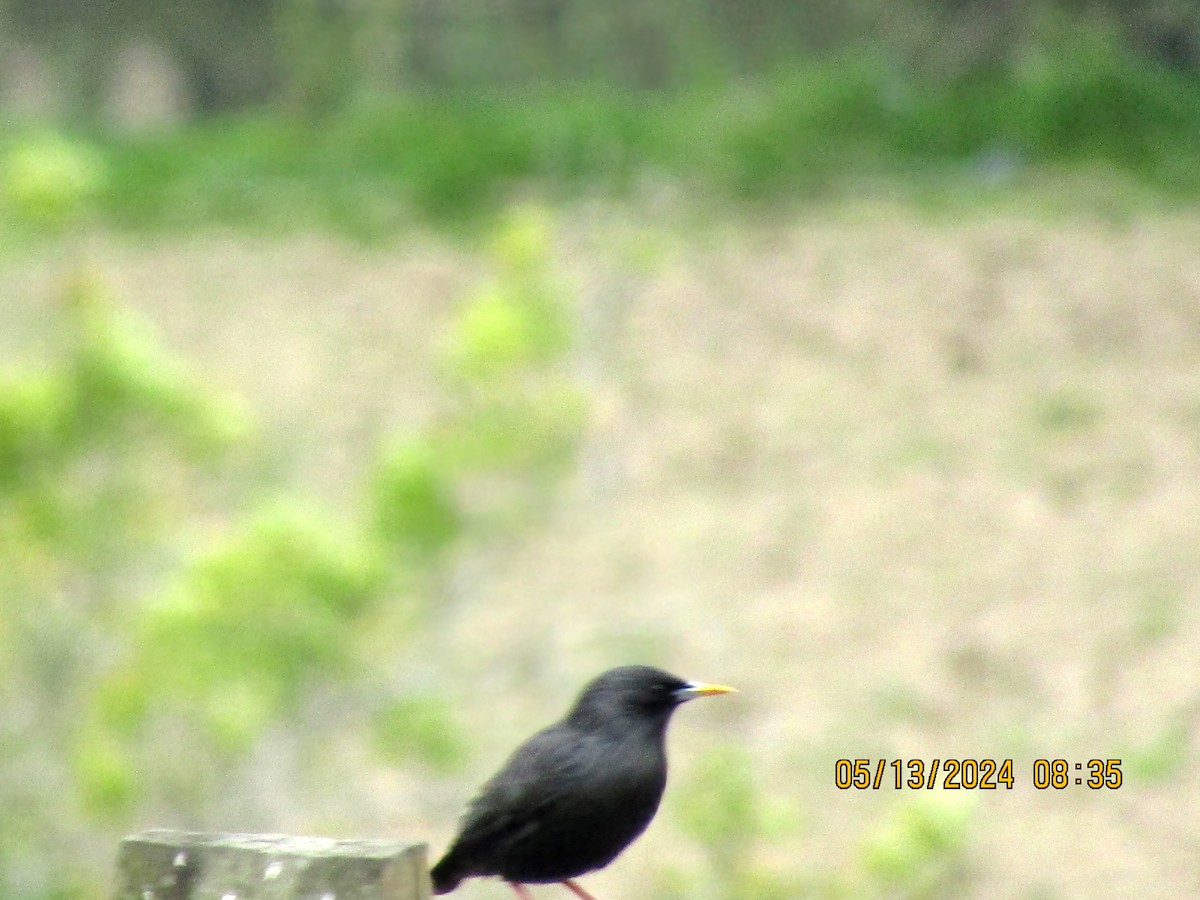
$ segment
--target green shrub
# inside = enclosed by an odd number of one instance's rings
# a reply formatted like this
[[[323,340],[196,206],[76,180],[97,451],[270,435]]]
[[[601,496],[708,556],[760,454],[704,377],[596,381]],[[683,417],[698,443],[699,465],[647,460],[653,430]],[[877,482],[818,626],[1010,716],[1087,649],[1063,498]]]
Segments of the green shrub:
[[[724,900],[749,900],[803,896],[806,891],[795,875],[778,872],[760,862],[759,851],[799,828],[799,810],[783,800],[767,796],[756,781],[751,754],[740,746],[728,745],[709,751],[695,766],[690,778],[675,789],[673,803],[677,819],[684,832],[703,850],[707,863],[705,872],[685,874],[672,868],[663,871],[664,891],[678,897],[707,896]]]
[[[865,843],[862,849],[862,864],[881,895],[914,898],[947,896],[960,893],[969,823],[972,810],[970,801],[953,795],[918,795],[904,797],[897,805],[889,818]]]
[[[414,95],[354,105],[316,125],[263,112],[199,123],[168,134],[99,138],[97,152],[72,153],[19,153],[12,178],[27,207],[59,209],[58,192],[36,186],[62,184],[64,195],[95,197],[102,211],[120,225],[155,228],[225,224],[273,230],[320,226],[365,238],[391,233],[420,216],[440,223],[481,225],[515,194],[624,197],[647,178],[684,185],[703,198],[785,201],[915,176],[926,189],[990,184],[989,161],[999,160],[1015,178],[1023,171],[1103,168],[1177,198],[1200,195],[1200,94],[1189,76],[1129,55],[1118,38],[1102,31],[1052,23],[1038,42],[1006,63],[947,78],[924,77],[872,49],[790,63],[775,73],[702,83],[670,93],[632,92],[597,85]]]
[[[510,526],[552,490],[581,434],[584,398],[570,376],[571,309],[550,271],[552,221],[537,209],[522,209],[503,220],[489,247],[495,275],[466,302],[445,343],[445,406],[425,430],[386,445],[370,470],[364,506],[340,518],[315,504],[270,471],[252,493],[223,464],[256,451],[254,421],[235,400],[205,388],[141,321],[111,300],[97,277],[83,269],[71,280],[56,322],[56,355],[39,370],[6,372],[0,380],[0,634],[0,705],[48,710],[17,744],[0,740],[5,771],[35,770],[56,785],[57,802],[30,805],[23,779],[0,779],[0,804],[31,812],[0,821],[0,894],[49,897],[55,893],[8,874],[30,865],[48,885],[83,885],[80,896],[94,894],[108,873],[96,873],[76,850],[89,834],[107,843],[145,807],[201,818],[221,805],[222,788],[267,733],[286,734],[285,723],[312,713],[315,696],[337,696],[382,758],[452,769],[466,757],[464,736],[434,694],[398,690],[381,702],[372,688],[394,676],[396,646],[411,638],[438,579],[450,573],[459,544],[492,536],[498,521]],[[516,327],[498,342],[480,308],[480,297],[501,297]],[[203,503],[198,485],[219,482],[228,506],[217,513]],[[482,481],[501,489],[501,503],[465,502]],[[305,749],[320,736],[292,731],[286,739]],[[265,492],[281,498],[268,504],[256,498]]]
[[[3,161],[0,179],[0,193],[10,213],[18,220],[37,228],[59,229],[77,222],[91,207],[96,198],[105,190],[108,174],[104,158],[89,145],[54,134],[33,134],[19,140],[9,149]]]

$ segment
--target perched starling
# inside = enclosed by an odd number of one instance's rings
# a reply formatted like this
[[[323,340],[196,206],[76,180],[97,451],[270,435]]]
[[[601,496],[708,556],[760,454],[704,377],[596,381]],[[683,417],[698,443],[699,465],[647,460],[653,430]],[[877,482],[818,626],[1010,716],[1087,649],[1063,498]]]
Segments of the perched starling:
[[[522,900],[532,900],[526,884],[562,883],[582,900],[594,899],[571,879],[607,865],[648,826],[657,809],[666,783],[665,729],[676,706],[697,697],[733,692],[733,688],[686,680],[649,666],[625,666],[606,671],[587,685],[565,718],[532,736],[522,744],[472,801],[461,823],[459,836],[431,872],[435,894],[452,892],[465,878],[497,876],[507,881]]]

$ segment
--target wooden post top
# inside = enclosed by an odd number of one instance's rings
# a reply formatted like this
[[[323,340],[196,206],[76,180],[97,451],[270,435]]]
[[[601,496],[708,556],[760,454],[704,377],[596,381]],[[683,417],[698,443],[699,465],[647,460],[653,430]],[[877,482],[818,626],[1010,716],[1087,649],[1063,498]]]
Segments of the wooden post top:
[[[429,884],[425,844],[382,840],[341,840],[273,834],[208,834],[166,830],[152,830],[129,836],[121,842],[115,900],[429,900]]]

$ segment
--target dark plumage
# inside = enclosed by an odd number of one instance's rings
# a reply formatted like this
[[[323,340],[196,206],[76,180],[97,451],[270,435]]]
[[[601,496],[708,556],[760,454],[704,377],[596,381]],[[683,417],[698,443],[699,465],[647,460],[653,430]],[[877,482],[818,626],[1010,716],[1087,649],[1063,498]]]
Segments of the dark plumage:
[[[731,692],[733,688],[688,681],[649,666],[625,666],[606,671],[587,685],[565,718],[525,740],[472,801],[461,823],[459,835],[431,872],[435,894],[452,892],[464,878],[495,875],[507,881],[522,899],[532,896],[522,885],[561,882],[583,900],[592,898],[571,879],[607,865],[648,826],[658,807],[666,782],[665,730],[676,706],[695,697]]]

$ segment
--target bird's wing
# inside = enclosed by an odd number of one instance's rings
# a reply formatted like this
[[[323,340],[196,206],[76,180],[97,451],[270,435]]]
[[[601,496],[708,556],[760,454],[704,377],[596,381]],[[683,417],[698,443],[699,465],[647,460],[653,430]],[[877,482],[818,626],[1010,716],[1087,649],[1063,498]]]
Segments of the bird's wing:
[[[519,844],[537,832],[549,813],[577,780],[577,775],[589,762],[590,754],[578,752],[588,739],[556,725],[537,733],[517,748],[504,766],[484,786],[469,806],[462,823],[456,845],[464,855],[473,856],[476,849],[484,856],[488,850]]]

